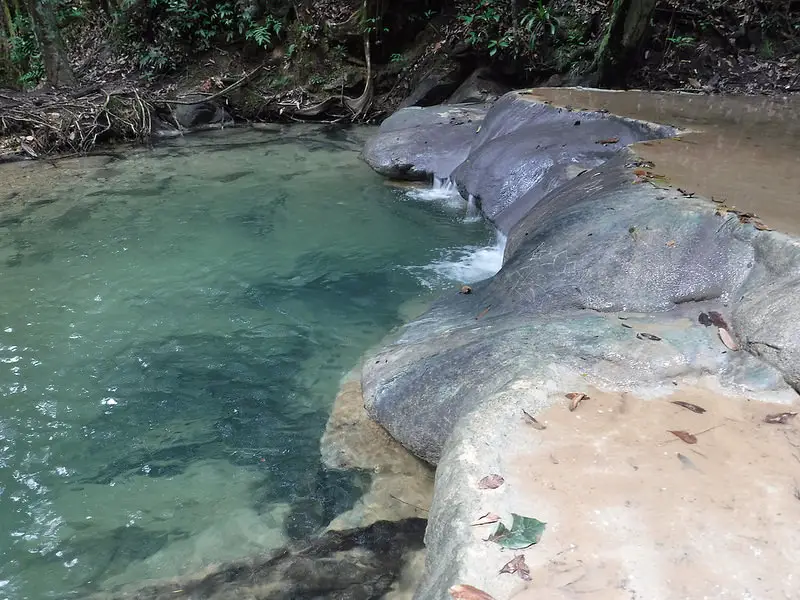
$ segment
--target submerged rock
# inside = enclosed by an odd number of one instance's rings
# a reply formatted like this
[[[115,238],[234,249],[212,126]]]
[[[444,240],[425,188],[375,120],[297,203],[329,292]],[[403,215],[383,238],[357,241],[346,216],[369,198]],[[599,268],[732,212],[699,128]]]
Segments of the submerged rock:
[[[421,549],[426,520],[414,518],[396,522],[379,521],[365,528],[327,532],[304,547],[285,547],[268,556],[209,568],[206,572],[193,577],[182,578],[91,596],[91,600],[227,600],[234,598],[268,600],[334,599],[377,600],[387,593],[402,571],[405,553]]]

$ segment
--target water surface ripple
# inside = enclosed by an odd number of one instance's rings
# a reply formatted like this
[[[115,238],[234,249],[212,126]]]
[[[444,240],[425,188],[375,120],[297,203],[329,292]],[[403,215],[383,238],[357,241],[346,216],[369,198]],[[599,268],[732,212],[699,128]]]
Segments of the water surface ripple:
[[[12,186],[0,198],[0,498],[0,597],[12,600],[71,597],[126,582],[191,572],[207,564],[263,551],[311,533],[354,501],[364,477],[326,472],[320,465],[318,443],[339,381],[366,349],[446,287],[489,275],[503,250],[494,248],[494,235],[483,224],[464,222],[464,205],[417,201],[401,190],[392,189],[357,159],[365,131],[301,127],[266,132],[222,132],[177,140],[112,161],[57,166],[3,167],[0,176]]]

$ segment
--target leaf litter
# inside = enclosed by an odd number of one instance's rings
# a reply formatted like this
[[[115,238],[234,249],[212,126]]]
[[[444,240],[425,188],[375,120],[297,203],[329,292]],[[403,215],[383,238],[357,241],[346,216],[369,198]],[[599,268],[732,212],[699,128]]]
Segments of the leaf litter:
[[[526,548],[539,542],[547,524],[534,518],[512,513],[512,525],[510,529],[500,522],[496,531],[486,540],[496,543],[502,547],[515,550],[520,550]]]
[[[500,487],[504,483],[504,479],[501,475],[497,474],[491,474],[482,478],[478,483],[478,489],[496,489]]]
[[[586,393],[573,392],[565,395],[570,401],[569,409],[571,412],[576,410],[579,405],[585,400],[591,399]]]
[[[733,351],[738,351],[740,348],[739,344],[735,341],[727,329],[720,327],[718,330],[718,334],[721,340],[725,346],[729,349]]]
[[[768,414],[764,419],[764,423],[775,424],[786,424],[790,420],[794,418],[798,413],[796,412],[783,412],[781,413],[776,413]]]
[[[697,439],[696,435],[690,433],[685,431],[679,430],[669,430],[669,433],[671,433],[683,441],[688,444],[697,444]]]
[[[531,581],[530,570],[527,564],[526,564],[524,555],[521,554],[516,556],[510,561],[503,566],[499,573],[500,574],[508,573],[509,574],[517,574],[522,579],[526,581]]]

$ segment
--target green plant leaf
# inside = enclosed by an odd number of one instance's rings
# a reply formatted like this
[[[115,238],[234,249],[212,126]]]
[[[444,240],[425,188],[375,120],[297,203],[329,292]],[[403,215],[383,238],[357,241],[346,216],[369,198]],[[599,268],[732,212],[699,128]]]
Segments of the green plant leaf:
[[[496,543],[505,548],[517,550],[526,548],[539,542],[547,524],[534,518],[511,513],[513,519],[511,529],[508,529],[502,522],[498,524],[497,530],[487,540]]]

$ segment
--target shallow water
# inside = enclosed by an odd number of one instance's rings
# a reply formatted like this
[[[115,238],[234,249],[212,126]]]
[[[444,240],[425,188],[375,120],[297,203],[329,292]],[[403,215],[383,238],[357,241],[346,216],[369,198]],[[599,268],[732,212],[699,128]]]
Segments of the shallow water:
[[[364,351],[443,289],[492,275],[503,252],[487,226],[466,219],[466,203],[413,196],[408,190],[392,189],[357,159],[365,131],[299,127],[268,132],[222,132],[176,140],[147,151],[133,151],[125,159],[0,167],[0,283],[0,599],[67,598],[122,583],[192,572],[209,564],[266,550],[313,532],[353,503],[364,483],[363,474],[326,472],[319,463],[319,440],[341,377],[355,365]]]
[[[636,153],[655,163],[655,173],[667,176],[670,183],[687,191],[757,215],[771,228],[800,236],[800,94],[781,97],[725,96],[664,92],[618,91],[572,88],[539,88],[531,91],[531,95],[557,105],[584,109],[607,110],[618,115],[676,126],[686,132],[674,138],[647,141],[635,145]]]

